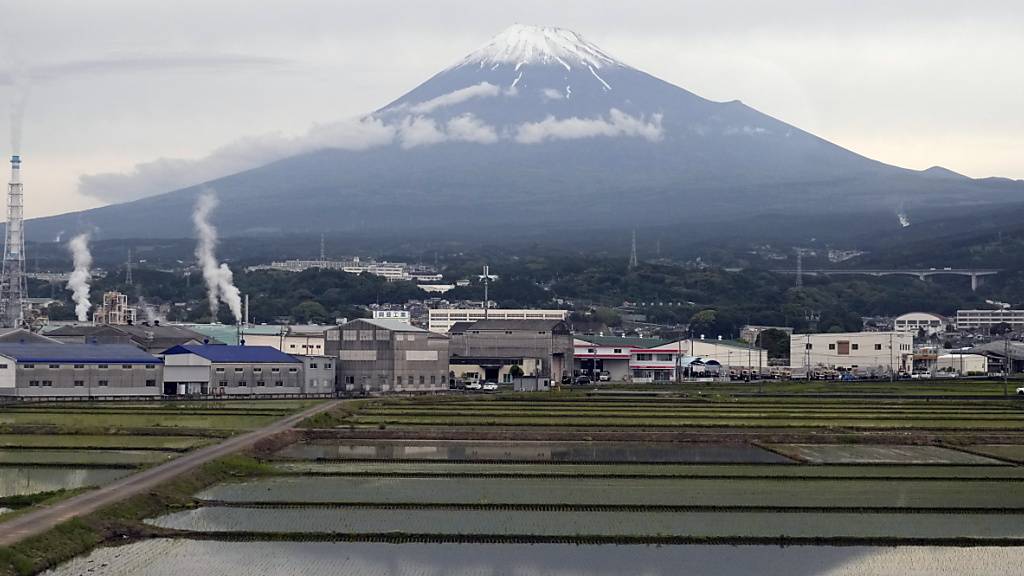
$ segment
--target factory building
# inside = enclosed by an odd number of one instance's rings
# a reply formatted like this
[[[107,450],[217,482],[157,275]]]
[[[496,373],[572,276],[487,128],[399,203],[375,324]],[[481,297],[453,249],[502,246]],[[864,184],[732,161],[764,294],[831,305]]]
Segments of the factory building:
[[[318,393],[329,394],[335,392],[336,384],[336,358],[327,356],[321,356],[301,355],[296,357],[303,363],[304,389],[305,393]]]
[[[166,349],[179,345],[218,343],[207,336],[183,326],[162,324],[155,321],[152,325],[146,323],[139,325],[68,325],[57,327],[44,333],[45,336],[67,343],[128,344],[133,345],[151,354],[159,354]]]
[[[352,393],[415,392],[436,392],[448,389],[449,340],[446,336],[429,332],[397,319],[358,319],[330,329],[326,335],[327,354],[337,359],[337,390]]]
[[[307,390],[302,361],[271,347],[260,346],[206,345],[185,344],[172,347],[164,352],[164,395],[183,394],[249,396],[284,394],[319,393],[321,389]]]
[[[128,305],[128,296],[116,291],[108,291],[103,294],[101,303],[93,314],[93,323],[98,324],[121,325],[133,325],[136,321],[136,309]]]
[[[163,365],[161,360],[131,345],[117,344],[99,344],[1,343],[0,348],[0,395],[28,397],[37,396],[97,397],[110,396],[160,396],[163,379]]]
[[[486,382],[509,383],[513,381],[512,366],[519,366],[526,378],[539,378],[555,383],[571,376],[574,363],[574,340],[566,322],[556,319],[510,320],[487,319],[474,322],[464,322],[453,325],[449,331],[451,356],[450,369],[458,380],[478,379]]]
[[[447,333],[454,324],[461,322],[474,322],[487,319],[492,320],[564,320],[568,318],[569,311],[565,310],[527,309],[494,309],[474,308],[430,308],[428,312],[428,329],[433,332]]]
[[[875,375],[889,374],[901,371],[910,371],[913,361],[913,334],[893,332],[871,332],[800,334],[791,336],[790,355],[791,366],[795,369],[807,371],[821,368],[857,371]]]

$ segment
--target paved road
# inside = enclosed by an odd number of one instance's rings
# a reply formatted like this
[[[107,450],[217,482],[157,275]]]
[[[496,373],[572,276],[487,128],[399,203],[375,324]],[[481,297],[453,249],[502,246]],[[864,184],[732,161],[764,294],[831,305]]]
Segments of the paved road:
[[[0,547],[9,546],[25,538],[40,534],[72,518],[88,514],[109,505],[146,491],[210,461],[249,447],[258,441],[292,427],[303,419],[336,406],[341,401],[335,400],[314,407],[300,413],[294,414],[260,429],[230,438],[218,444],[190,452],[168,462],[122,478],[110,484],[26,514],[14,518],[7,522],[0,523]]]

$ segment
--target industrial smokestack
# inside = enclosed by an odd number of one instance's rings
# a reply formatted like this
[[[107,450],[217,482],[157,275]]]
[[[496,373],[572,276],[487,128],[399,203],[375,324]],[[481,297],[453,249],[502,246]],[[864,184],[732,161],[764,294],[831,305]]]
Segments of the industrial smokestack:
[[[92,261],[92,257],[88,247],[89,233],[83,233],[73,238],[68,244],[68,249],[72,255],[74,263],[74,269],[67,284],[67,289],[72,290],[72,297],[76,304],[75,309],[78,321],[83,322],[88,321],[88,312],[91,306],[90,299],[90,283],[91,277],[90,268]]]
[[[0,296],[0,321],[7,327],[21,327],[24,322],[23,299],[27,292],[26,281],[24,274],[23,190],[20,178],[21,157],[15,153],[11,158],[11,179],[8,187],[7,202],[7,217],[2,276],[0,282],[2,289]],[[13,132],[15,119],[12,112],[12,144],[16,144]]]
[[[211,315],[216,318],[220,302],[227,304],[237,324],[242,322],[242,308],[240,292],[233,284],[233,273],[227,265],[222,263],[218,264],[215,254],[217,239],[217,231],[209,221],[209,216],[218,203],[213,192],[203,192],[198,199],[192,217],[198,240],[195,253],[203,273],[204,281],[206,285]]]

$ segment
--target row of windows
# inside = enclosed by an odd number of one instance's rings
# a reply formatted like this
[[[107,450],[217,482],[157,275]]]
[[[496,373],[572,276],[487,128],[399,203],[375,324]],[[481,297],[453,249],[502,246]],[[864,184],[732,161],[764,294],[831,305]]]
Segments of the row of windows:
[[[650,361],[654,360],[661,361],[672,361],[674,357],[673,354],[661,354],[641,353],[636,355],[636,361]]]
[[[425,375],[415,376],[411,375],[406,377],[400,376],[396,376],[395,381],[396,385],[404,385],[402,384],[412,385],[416,384],[417,377],[419,385],[426,385],[427,379]],[[356,376],[345,376],[345,384],[356,384]],[[435,386],[438,382],[438,376],[432,373],[429,377],[429,383]],[[386,384],[386,377],[381,374],[378,378],[379,384]],[[369,381],[369,376],[363,376],[362,379],[364,385]],[[447,377],[446,375],[442,375],[439,380],[444,383]]]
[[[214,369],[216,373],[223,373],[227,370],[222,367],[218,367]],[[242,373],[245,369],[241,367],[235,367],[234,370],[235,373]],[[251,370],[255,373],[262,373],[263,369],[259,367],[256,367]],[[299,368],[289,368],[288,371],[290,373],[297,373]],[[279,373],[281,369],[279,368],[271,368],[271,373]],[[317,366],[313,363],[312,367],[314,368]],[[327,366],[328,368],[331,366]]]
[[[318,364],[316,363],[310,363],[309,367],[312,369],[316,369],[318,368]],[[330,363],[325,363],[324,365],[324,369],[332,369],[332,364]]]
[[[283,387],[284,383],[280,379],[274,382],[274,387]],[[248,381],[239,381],[236,386],[243,387],[248,387]],[[219,386],[223,387],[227,387],[229,385],[228,381],[224,380],[219,381]],[[256,382],[256,387],[262,387],[266,386],[266,382],[261,380]]]
[[[62,365],[60,364],[49,364],[46,366],[50,369],[58,369],[64,367],[71,366],[75,369],[82,369],[87,368],[85,364]],[[120,366],[123,369],[133,369],[139,365],[124,364]],[[97,364],[96,367],[100,369],[109,369],[109,364]],[[23,368],[30,369],[36,368],[36,364],[23,364]],[[155,369],[157,365],[151,364],[144,365],[145,369]],[[0,364],[0,369],[3,369],[7,368],[7,364]]]
[[[29,380],[29,387],[52,387],[54,383],[50,380]],[[109,386],[109,380],[102,379],[97,381],[96,386],[103,387]],[[157,383],[155,379],[147,379],[144,384],[148,387],[156,387]],[[85,387],[85,380],[74,380],[72,384],[76,387]]]

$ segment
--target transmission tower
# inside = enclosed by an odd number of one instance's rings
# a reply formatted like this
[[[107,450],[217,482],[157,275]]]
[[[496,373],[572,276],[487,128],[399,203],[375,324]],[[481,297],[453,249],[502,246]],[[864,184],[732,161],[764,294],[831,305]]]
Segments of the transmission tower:
[[[322,263],[326,261],[325,250],[325,237],[323,233],[321,233],[320,244],[320,252],[319,259]]]
[[[800,248],[796,248],[796,288],[800,290],[803,286],[803,264],[802,260],[803,254],[803,250]]]
[[[630,269],[638,267],[637,247],[636,232],[633,228],[632,235],[631,251],[630,255],[629,266]]]
[[[132,250],[130,247],[128,250],[128,256],[126,266],[126,270],[125,285],[129,286],[133,285],[132,266]]]
[[[11,159],[11,178],[8,189],[7,204],[7,220],[2,273],[0,279],[0,319],[5,327],[21,327],[24,323],[23,299],[27,293],[24,253],[23,187],[20,181],[20,156],[14,154]]]

